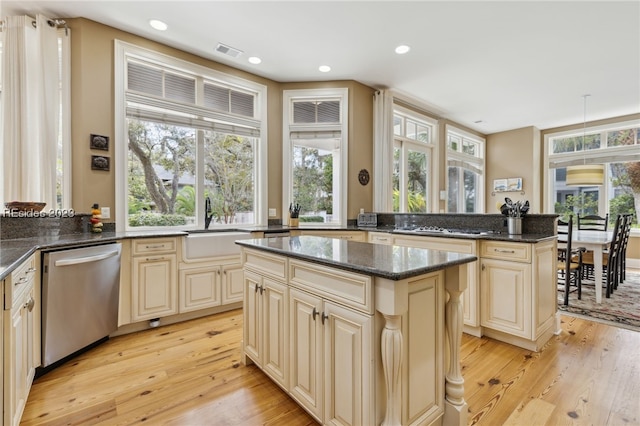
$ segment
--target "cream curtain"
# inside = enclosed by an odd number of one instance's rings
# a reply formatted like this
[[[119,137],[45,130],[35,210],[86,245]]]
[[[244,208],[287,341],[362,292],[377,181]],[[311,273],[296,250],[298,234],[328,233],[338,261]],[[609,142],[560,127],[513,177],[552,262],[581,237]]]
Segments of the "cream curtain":
[[[46,209],[57,209],[56,194],[56,166],[60,111],[59,88],[59,66],[57,32],[55,26],[51,26],[47,17],[39,15],[35,19],[25,16],[5,17],[2,81],[2,160],[3,164],[1,197],[5,202],[14,200],[47,202]]]
[[[374,98],[374,177],[373,181],[374,195],[373,206],[375,212],[389,212],[393,211],[393,190],[392,186],[393,146],[393,96],[391,92],[387,90],[377,91]]]

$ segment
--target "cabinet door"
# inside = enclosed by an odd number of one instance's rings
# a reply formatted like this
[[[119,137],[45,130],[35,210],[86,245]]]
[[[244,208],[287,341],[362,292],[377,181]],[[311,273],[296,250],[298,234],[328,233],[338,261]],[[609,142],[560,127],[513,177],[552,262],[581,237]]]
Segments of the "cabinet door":
[[[531,264],[487,259],[483,259],[481,269],[481,310],[482,326],[526,338],[531,338]]]
[[[288,388],[288,372],[286,371],[288,356],[288,328],[286,330],[288,305],[288,288],[285,284],[267,278],[263,278],[263,286],[264,290],[260,297],[262,316],[262,360],[263,369],[271,378],[285,388]]]
[[[324,424],[354,425],[371,424],[375,422],[370,413],[370,407],[372,399],[373,379],[372,341],[371,337],[372,317],[349,310],[335,304],[325,301],[323,311],[321,315],[324,331]]]
[[[296,289],[290,289],[289,297],[290,329],[290,388],[290,395],[303,406],[318,420],[322,423],[323,396],[322,391],[323,387],[322,366],[322,325],[320,317],[322,310],[322,299]]]
[[[177,296],[176,255],[161,255],[146,257],[133,257],[132,299],[132,316],[135,321],[150,319],[171,315],[177,313]]]
[[[244,293],[243,316],[243,344],[245,354],[251,358],[258,366],[262,367],[262,362],[261,358],[262,350],[262,341],[261,324],[262,312],[261,295],[262,277],[250,271],[244,270]]]
[[[221,274],[220,267],[207,267],[187,269],[180,270],[179,290],[179,312],[188,312],[220,305],[221,301],[220,278]]]
[[[8,327],[5,331],[4,372],[4,425],[19,425],[35,372],[33,351],[34,333],[34,301],[32,289],[21,298],[10,311],[5,311],[5,322]]]
[[[243,272],[241,263],[236,264],[224,265],[222,267],[222,304],[224,305],[243,301]]]

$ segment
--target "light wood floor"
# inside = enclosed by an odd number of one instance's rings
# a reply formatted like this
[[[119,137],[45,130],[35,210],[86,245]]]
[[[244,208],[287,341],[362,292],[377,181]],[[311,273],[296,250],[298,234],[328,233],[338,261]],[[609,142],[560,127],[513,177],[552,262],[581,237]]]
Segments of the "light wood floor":
[[[314,421],[254,366],[241,366],[239,343],[242,331],[241,309],[226,313],[114,338],[41,377],[33,385],[23,417],[23,425],[130,425],[134,424],[157,425],[314,425]],[[462,361],[470,425],[640,425],[640,333],[563,315],[561,335],[555,336],[538,354],[486,338],[463,336]]]

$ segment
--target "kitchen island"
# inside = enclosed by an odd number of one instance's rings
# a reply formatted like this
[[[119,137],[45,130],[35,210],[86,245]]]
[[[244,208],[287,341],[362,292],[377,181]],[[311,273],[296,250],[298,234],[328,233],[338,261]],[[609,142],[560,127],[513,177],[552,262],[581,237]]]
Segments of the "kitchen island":
[[[295,237],[241,240],[244,275],[244,322],[243,353],[245,363],[253,362],[322,424],[423,424],[467,425],[467,407],[459,359],[463,320],[461,296],[466,287],[466,264],[477,260],[474,255],[409,247],[383,245],[322,237],[303,236]]]

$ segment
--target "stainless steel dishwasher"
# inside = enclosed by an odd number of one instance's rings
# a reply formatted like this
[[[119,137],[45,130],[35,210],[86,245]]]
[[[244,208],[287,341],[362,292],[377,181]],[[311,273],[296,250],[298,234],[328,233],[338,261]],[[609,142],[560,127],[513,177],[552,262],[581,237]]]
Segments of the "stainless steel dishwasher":
[[[95,246],[81,247],[56,251],[44,252],[42,262],[42,368],[47,367],[84,348],[106,337],[117,329],[118,316],[121,246],[120,242]]]

